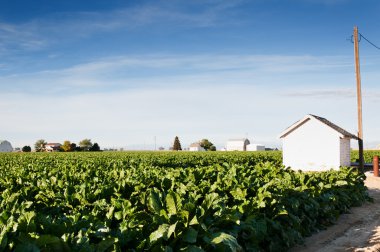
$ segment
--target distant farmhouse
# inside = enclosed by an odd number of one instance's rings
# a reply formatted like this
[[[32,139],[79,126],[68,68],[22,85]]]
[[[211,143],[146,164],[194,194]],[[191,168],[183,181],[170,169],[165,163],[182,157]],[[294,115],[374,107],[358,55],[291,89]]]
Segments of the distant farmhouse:
[[[48,152],[54,152],[59,151],[59,150],[61,146],[61,144],[59,143],[47,143],[45,146],[45,150]]]
[[[189,147],[189,151],[205,151],[205,149],[201,146],[199,142],[195,142],[197,143],[192,143]]]
[[[226,147],[226,151],[246,151],[247,149],[247,145],[251,144],[250,143],[250,142],[247,138],[244,138],[240,139],[231,139],[227,141]]]
[[[12,152],[13,150],[13,148],[10,142],[5,140],[0,140],[0,152]]]
[[[283,164],[292,168],[292,169],[303,170],[320,171],[332,169],[339,169],[340,166],[350,166],[350,140],[359,138],[324,118],[314,115],[309,114],[286,129],[280,136],[283,142]]]

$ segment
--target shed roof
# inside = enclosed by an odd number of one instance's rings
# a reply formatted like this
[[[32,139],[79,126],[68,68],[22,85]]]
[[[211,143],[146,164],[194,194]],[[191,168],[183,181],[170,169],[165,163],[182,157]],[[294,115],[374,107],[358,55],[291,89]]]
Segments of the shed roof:
[[[201,147],[200,143],[198,142],[194,142],[196,143],[193,143],[189,146],[192,147]]]
[[[310,114],[308,115],[307,115],[302,119],[298,121],[286,129],[285,131],[281,133],[280,138],[282,138],[286,136],[305,123],[310,120],[313,119],[317,120],[333,129],[340,134],[341,134],[342,137],[348,137],[354,139],[358,139],[358,137],[351,133],[350,133],[347,131],[328,120],[322,117]]]
[[[46,146],[59,146],[62,144],[58,143],[47,143]]]

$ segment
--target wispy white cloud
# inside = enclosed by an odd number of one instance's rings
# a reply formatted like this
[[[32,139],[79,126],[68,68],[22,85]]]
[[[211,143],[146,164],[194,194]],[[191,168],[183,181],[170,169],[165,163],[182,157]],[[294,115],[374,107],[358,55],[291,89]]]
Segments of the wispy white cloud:
[[[284,92],[282,95],[290,97],[308,98],[329,99],[333,98],[336,99],[343,99],[347,98],[351,99],[357,97],[357,93],[356,88],[352,87],[353,88],[321,88],[317,89],[315,88],[307,89],[299,87],[300,88],[294,87],[291,92]],[[365,88],[365,90],[362,90],[362,97],[366,99],[370,99],[372,101],[380,101],[380,92],[375,88]]]
[[[357,91],[352,88],[350,89],[324,89],[304,90],[296,90],[284,94],[285,96],[294,97],[306,97],[325,98],[329,98],[333,97],[340,98],[338,97],[345,98],[352,98],[356,96],[356,92]]]
[[[86,12],[54,13],[36,18],[20,24],[4,23],[0,23],[0,53],[4,54],[10,51],[19,50],[38,50],[43,49],[66,40],[76,40],[91,36],[95,34],[118,31],[127,32],[146,27],[150,30],[157,26],[161,31],[187,27],[207,27],[211,26],[231,24],[236,22],[232,15],[232,9],[240,3],[240,1],[230,1],[227,3],[223,1],[210,1],[206,4],[199,2],[185,3],[185,4],[174,1],[154,1],[147,4],[138,4],[133,7],[100,12]]]
[[[14,25],[15,24],[0,23],[0,54],[4,54],[9,51],[20,50],[18,49],[25,50],[37,50],[46,47],[47,43],[46,39],[39,35],[38,28],[34,25],[30,24]]]
[[[9,92],[16,92],[58,94],[66,92],[71,93],[81,93],[105,91],[107,92],[132,88],[189,86],[213,85],[217,86],[230,85],[264,85],[269,87],[302,85],[306,82],[310,85],[315,85],[319,83],[328,81],[328,76],[337,74],[346,75],[347,67],[351,67],[350,60],[344,57],[287,56],[274,55],[151,55],[142,55],[138,56],[124,56],[105,58],[63,69],[49,70],[26,74],[16,74],[0,77],[0,87]],[[311,75],[319,77],[311,79]]]
[[[350,2],[353,0],[296,0],[298,1],[310,3],[316,4],[331,5],[338,5]]]

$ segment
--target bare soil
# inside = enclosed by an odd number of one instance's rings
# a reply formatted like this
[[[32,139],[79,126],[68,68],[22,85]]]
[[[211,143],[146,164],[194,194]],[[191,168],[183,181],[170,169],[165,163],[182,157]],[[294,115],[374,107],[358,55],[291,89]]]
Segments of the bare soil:
[[[370,196],[374,199],[374,203],[368,202],[359,207],[350,208],[350,213],[340,216],[335,225],[331,226],[328,228],[305,239],[305,243],[302,245],[298,245],[289,251],[294,252],[308,252],[315,251],[322,252],[345,251],[353,251],[357,252],[362,251],[376,251],[380,252],[380,177],[374,177],[372,173],[368,172],[366,174],[367,178],[365,183],[368,188]]]

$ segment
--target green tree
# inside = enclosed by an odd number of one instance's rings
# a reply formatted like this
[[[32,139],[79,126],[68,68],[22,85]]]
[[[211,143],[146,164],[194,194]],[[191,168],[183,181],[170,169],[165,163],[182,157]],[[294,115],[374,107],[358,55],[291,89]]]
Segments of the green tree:
[[[204,148],[207,151],[216,151],[216,148],[212,142],[211,142],[207,139],[202,139],[200,142],[200,146]]]
[[[73,151],[71,144],[71,142],[67,140],[66,140],[61,147],[61,148],[64,152],[68,152]]]
[[[41,140],[37,140],[34,146],[36,152],[40,152],[45,151],[45,147],[47,143],[44,139],[39,139]]]
[[[99,147],[98,143],[94,143],[90,149],[90,151],[100,151],[100,147]]]
[[[80,141],[79,145],[81,148],[82,149],[85,151],[89,151],[92,146],[92,143],[90,139],[82,139],[84,140]]]
[[[22,148],[22,152],[31,152],[31,147],[29,146],[25,146]]]
[[[78,146],[74,143],[71,143],[70,145],[71,151],[76,151],[77,147]]]
[[[176,136],[174,141],[173,148],[171,148],[175,151],[179,151],[182,150],[180,142],[178,136]]]

